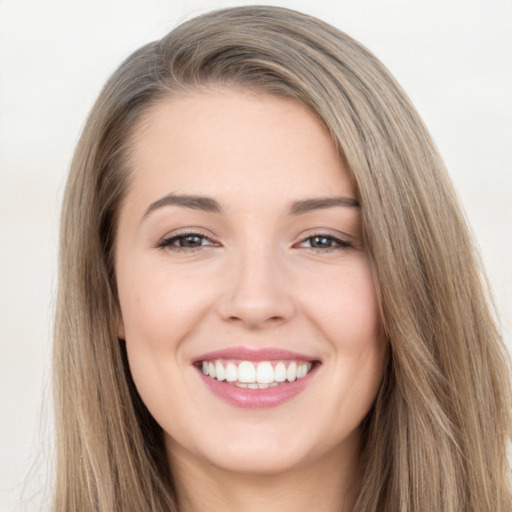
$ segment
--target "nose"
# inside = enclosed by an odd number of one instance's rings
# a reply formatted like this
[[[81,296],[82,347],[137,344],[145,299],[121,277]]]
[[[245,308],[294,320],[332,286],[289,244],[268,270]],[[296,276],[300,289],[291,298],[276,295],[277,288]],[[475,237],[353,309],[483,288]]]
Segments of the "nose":
[[[218,313],[224,321],[243,326],[251,330],[257,330],[279,325],[287,322],[294,314],[296,309],[291,293],[287,290],[285,273],[280,262],[269,250],[250,251],[247,255],[240,255],[229,271],[230,280],[218,303]]]

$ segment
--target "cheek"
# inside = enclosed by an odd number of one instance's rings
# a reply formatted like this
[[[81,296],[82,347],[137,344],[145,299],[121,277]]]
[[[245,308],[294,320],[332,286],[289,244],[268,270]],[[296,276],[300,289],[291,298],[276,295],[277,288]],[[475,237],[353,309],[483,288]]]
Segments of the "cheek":
[[[355,355],[373,346],[381,344],[382,332],[382,325],[377,297],[369,264],[364,258],[355,262],[348,268],[343,269],[334,276],[327,276],[313,288],[314,292],[310,293],[310,305],[318,319],[317,323],[322,329],[326,337],[339,349]]]
[[[332,392],[341,410],[353,411],[350,416],[362,418],[371,406],[378,390],[384,371],[388,348],[383,331],[380,311],[369,263],[362,261],[345,273],[338,275],[337,279],[325,280],[326,284],[322,289],[325,299],[321,302],[312,298],[312,307],[316,308],[317,325],[322,331],[323,338],[327,340],[334,357],[328,360],[335,379]]]
[[[170,272],[155,265],[142,268],[133,267],[124,272],[120,269],[118,283],[119,294],[125,334],[127,341],[146,345],[154,349],[168,350],[176,346],[184,335],[194,328],[201,316],[207,308],[207,304],[211,301],[206,288],[199,285],[193,277],[183,272]]]
[[[210,299],[193,284],[186,274],[172,274],[157,266],[137,266],[134,260],[128,268],[118,267],[118,286],[128,360],[133,380],[143,401],[157,421],[165,424],[172,411],[183,407],[183,399],[191,394],[188,389],[190,376],[186,372],[186,340],[191,337],[200,323]]]

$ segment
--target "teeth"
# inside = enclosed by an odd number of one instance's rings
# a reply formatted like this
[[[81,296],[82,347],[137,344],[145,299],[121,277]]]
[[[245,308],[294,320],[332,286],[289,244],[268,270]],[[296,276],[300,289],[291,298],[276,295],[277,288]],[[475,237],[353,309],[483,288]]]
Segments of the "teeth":
[[[219,381],[226,381],[240,387],[252,389],[263,389],[277,385],[286,381],[291,382],[305,377],[310,371],[312,366],[312,362],[299,362],[293,361],[289,362],[287,367],[286,362],[280,361],[274,367],[271,361],[266,361],[255,363],[248,361],[242,361],[237,364],[231,362],[227,363],[218,359],[217,361],[204,361],[201,367],[204,374]]]
[[[287,380],[290,382],[296,380],[297,376],[297,364],[294,362],[293,362],[288,366],[287,371]]]
[[[238,381],[238,368],[232,363],[228,363],[228,364],[226,368],[226,380],[229,382],[233,382]]]
[[[279,362],[274,369],[275,379],[276,382],[283,382],[286,380],[287,372],[286,367],[283,362]]]
[[[277,384],[279,383],[275,382],[268,384],[264,384],[252,383],[248,384],[239,382],[235,382],[234,385],[238,387],[244,388],[259,389],[265,389],[269,387],[273,387],[279,385]]]
[[[258,364],[256,375],[256,381],[261,384],[267,384],[272,382],[275,380],[274,375],[274,370],[270,362],[262,362]]]
[[[226,379],[226,372],[223,365],[218,361],[217,361],[215,365],[216,379],[220,381],[222,381]]]
[[[243,361],[239,364],[238,371],[238,380],[243,383],[256,383],[256,371],[253,363],[247,361]]]

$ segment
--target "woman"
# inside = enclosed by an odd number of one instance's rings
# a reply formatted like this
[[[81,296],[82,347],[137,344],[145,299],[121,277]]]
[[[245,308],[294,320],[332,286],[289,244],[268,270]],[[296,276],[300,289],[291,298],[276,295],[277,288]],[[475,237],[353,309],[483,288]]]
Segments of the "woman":
[[[130,56],[108,81],[92,111],[76,151],[66,191],[61,232],[61,270],[55,346],[55,384],[58,442],[56,510],[148,511],[255,510],[417,511],[422,510],[506,511],[510,508],[506,454],[510,425],[510,392],[505,353],[489,308],[467,228],[442,163],[418,115],[386,69],[360,44],[323,22],[280,7],[242,7],[210,13],[190,21]]]

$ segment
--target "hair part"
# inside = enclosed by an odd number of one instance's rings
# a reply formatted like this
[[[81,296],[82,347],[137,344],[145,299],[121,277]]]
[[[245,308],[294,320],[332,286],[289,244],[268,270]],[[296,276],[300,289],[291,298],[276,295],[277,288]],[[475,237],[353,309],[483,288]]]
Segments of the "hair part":
[[[132,54],[109,79],[91,112],[72,160],[62,213],[59,286],[54,349],[54,382],[57,422],[57,462],[56,511],[145,512],[176,511],[176,502],[160,429],[143,404],[131,380],[123,342],[116,337],[119,312],[114,267],[116,217],[129,184],[131,143],[146,111],[162,99],[215,87],[232,87],[289,98],[302,103],[325,124],[351,172],[361,210],[365,242],[372,264],[386,336],[390,345],[390,360],[377,400],[362,425],[361,474],[354,511],[385,510],[416,512],[425,510],[506,511],[510,510],[507,453],[510,431],[510,386],[505,348],[496,329],[480,268],[466,223],[440,157],[417,112],[384,66],[359,43],[320,20],[278,7],[240,7],[208,13],[180,25],[161,40],[149,44]]]

